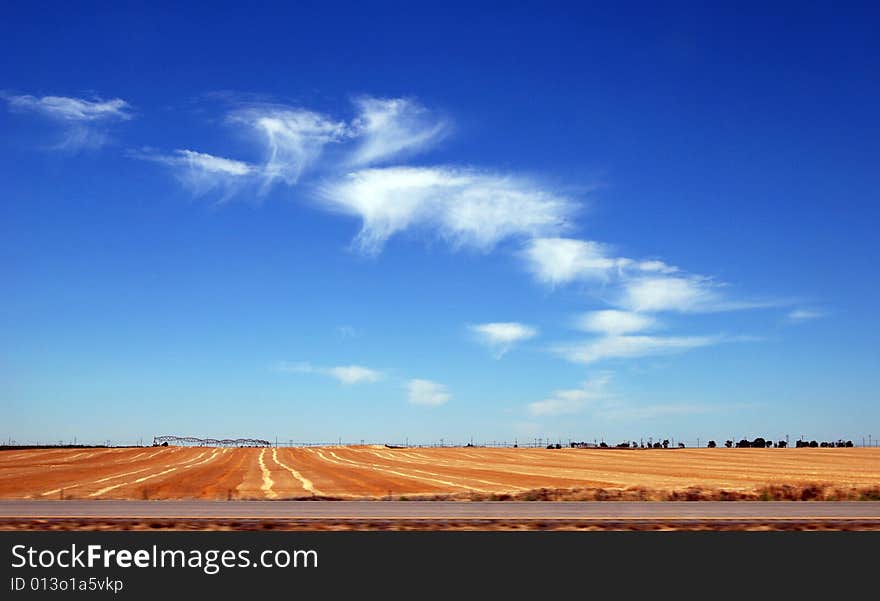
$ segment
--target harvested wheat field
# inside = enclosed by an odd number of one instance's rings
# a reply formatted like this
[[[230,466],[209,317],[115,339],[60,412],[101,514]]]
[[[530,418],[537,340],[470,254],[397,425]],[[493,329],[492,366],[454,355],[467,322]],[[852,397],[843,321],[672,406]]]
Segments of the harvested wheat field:
[[[309,497],[346,498],[428,497],[455,499],[568,499],[767,498],[767,494],[781,498],[850,498],[880,498],[880,448],[788,449],[660,449],[654,450],[438,448],[391,449],[382,447],[263,448],[151,447],[145,448],[8,450],[0,452],[0,499],[285,499]],[[815,491],[803,497],[799,490]]]

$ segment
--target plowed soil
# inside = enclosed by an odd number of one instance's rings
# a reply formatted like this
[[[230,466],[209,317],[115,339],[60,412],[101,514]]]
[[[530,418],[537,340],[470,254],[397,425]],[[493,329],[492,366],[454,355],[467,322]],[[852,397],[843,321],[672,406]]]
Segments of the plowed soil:
[[[400,497],[524,495],[537,489],[573,490],[585,489],[613,491],[636,488],[653,491],[678,491],[694,488],[706,490],[751,491],[774,486],[820,485],[842,489],[867,490],[880,488],[880,448],[782,449],[670,449],[662,450],[431,448],[391,449],[380,447],[250,448],[212,448],[155,447],[115,449],[51,449],[0,451],[0,499],[110,498],[117,499],[218,499],[363,498]]]

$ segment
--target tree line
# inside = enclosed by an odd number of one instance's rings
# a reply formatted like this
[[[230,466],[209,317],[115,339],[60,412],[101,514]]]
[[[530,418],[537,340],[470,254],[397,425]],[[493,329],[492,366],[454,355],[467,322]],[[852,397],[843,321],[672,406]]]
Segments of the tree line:
[[[665,449],[671,447],[669,439],[665,439],[661,442],[644,442],[626,441],[612,446],[603,441],[598,444],[583,442],[570,442],[571,448],[642,448]],[[737,442],[728,439],[722,444],[726,448],[787,448],[789,443],[785,440],[774,441],[763,437],[758,437],[753,440],[749,440],[744,438]],[[854,447],[852,440],[822,441],[811,440],[811,441],[798,440],[794,443],[796,448],[847,448]],[[715,440],[709,440],[706,448],[715,448],[719,446]],[[561,444],[548,444],[546,449],[561,449]],[[673,446],[681,449],[687,447],[684,443],[680,442]]]

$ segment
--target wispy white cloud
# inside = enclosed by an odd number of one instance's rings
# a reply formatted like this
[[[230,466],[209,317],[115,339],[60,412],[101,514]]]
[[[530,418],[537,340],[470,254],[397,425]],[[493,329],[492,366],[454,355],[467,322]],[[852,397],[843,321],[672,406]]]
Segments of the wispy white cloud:
[[[481,342],[490,348],[497,359],[505,354],[517,343],[535,337],[538,333],[537,328],[516,322],[492,322],[472,325],[468,328],[475,334]]]
[[[577,205],[567,197],[527,178],[456,166],[367,168],[340,174],[352,165],[372,164],[427,148],[450,130],[447,122],[437,118],[413,100],[364,97],[355,100],[360,114],[350,124],[307,109],[257,103],[231,111],[226,122],[257,134],[265,150],[264,159],[256,164],[190,150],[173,153],[133,153],[138,156],[172,165],[183,182],[199,191],[220,186],[237,189],[244,183],[259,181],[264,192],[277,182],[293,186],[312,167],[322,175],[316,192],[319,207],[360,218],[363,224],[354,244],[366,254],[377,254],[392,235],[417,228],[446,240],[454,247],[470,247],[486,251],[505,239],[513,237],[530,238],[557,234],[566,229]],[[339,151],[322,160],[326,145],[339,142]]]
[[[238,108],[227,115],[226,122],[258,138],[264,157],[258,162],[250,163],[236,159],[221,157],[194,150],[178,150],[171,154],[165,154],[153,150],[130,152],[130,156],[160,162],[173,168],[175,174],[185,186],[198,193],[221,187],[227,197],[248,185],[256,193],[266,193],[275,183],[296,184],[305,171],[316,163],[327,145],[344,139],[350,133],[347,125],[313,111],[286,106],[263,104],[252,104],[244,108]]]
[[[234,176],[242,176],[250,174],[254,172],[253,166],[241,161],[211,155],[190,150],[176,150],[176,156],[171,158],[172,161],[178,161],[186,164],[192,168],[211,173],[216,173]]]
[[[626,282],[619,303],[631,311],[655,312],[664,311],[693,312],[704,311],[717,305],[721,299],[717,284],[708,278],[677,276],[675,277],[642,277]]]
[[[362,227],[355,241],[361,250],[370,254],[378,253],[390,237],[410,228],[421,227],[434,230],[456,247],[467,246],[487,250],[503,239],[514,236],[533,236],[563,229],[575,206],[568,199],[550,192],[525,179],[482,172],[470,169],[450,167],[392,167],[357,171],[342,178],[328,181],[322,186],[320,195],[327,208],[361,218]]]
[[[277,183],[293,186],[311,169],[324,172],[376,163],[422,150],[437,141],[450,130],[448,122],[434,118],[430,112],[412,99],[360,97],[355,100],[359,115],[350,123],[305,108],[265,103],[251,103],[227,113],[226,122],[257,137],[263,149],[263,159],[257,164],[250,165],[249,175],[259,178],[261,192],[266,192]],[[329,160],[321,159],[326,147],[331,144],[340,144],[340,151]]]
[[[228,118],[231,123],[243,125],[258,134],[265,146],[265,157],[260,169],[260,175],[267,187],[279,180],[289,185],[296,184],[305,170],[317,160],[327,144],[341,140],[348,134],[347,125],[319,113],[303,109],[268,105],[258,105],[234,111]]]
[[[29,112],[43,116],[59,124],[62,131],[61,139],[53,147],[54,149],[71,150],[99,147],[110,141],[109,128],[112,123],[127,120],[132,117],[129,103],[119,98],[108,100],[95,99],[91,100],[75,97],[18,95],[0,94],[0,98],[5,99],[10,110],[17,112]]]
[[[354,165],[365,165],[378,163],[404,155],[412,154],[424,149],[439,141],[449,130],[448,122],[436,119],[427,109],[411,99],[360,97],[354,101],[359,110],[359,115],[351,125],[351,136],[359,138],[359,144],[350,157],[350,163]]]
[[[612,376],[607,371],[583,383],[581,387],[576,389],[560,390],[555,391],[550,397],[528,404],[527,409],[532,416],[555,416],[579,413],[596,402],[613,398],[606,390]]]
[[[598,242],[568,238],[533,238],[526,245],[521,255],[528,269],[539,282],[554,286],[577,281],[599,284],[617,293],[611,304],[631,312],[653,313],[671,311],[685,313],[716,312],[775,307],[786,302],[778,300],[731,300],[722,293],[726,285],[708,277],[683,273],[679,268],[656,259],[640,260],[615,255],[610,246]]]
[[[276,370],[288,373],[308,373],[324,375],[331,377],[343,384],[374,383],[383,379],[385,374],[381,371],[357,365],[326,367],[314,366],[310,363],[306,362],[282,362],[276,365]]]
[[[117,98],[109,100],[88,100],[74,97],[54,96],[37,97],[30,95],[4,95],[9,107],[14,110],[35,112],[54,119],[75,122],[86,122],[106,120],[126,120],[131,118],[130,105],[124,100]]]
[[[383,378],[382,372],[361,366],[355,365],[350,365],[346,366],[340,366],[327,368],[326,373],[327,373],[341,382],[347,384],[351,384],[365,382],[377,382]]]
[[[635,335],[611,335],[585,341],[555,345],[552,349],[556,354],[573,363],[590,364],[609,359],[622,359],[671,354],[720,343],[724,338],[717,336],[657,336]]]
[[[533,417],[552,417],[586,413],[596,420],[629,420],[652,419],[668,416],[706,414],[749,407],[745,404],[708,404],[688,402],[678,402],[647,405],[634,403],[610,390],[613,374],[605,371],[586,381],[579,388],[556,391],[547,398],[526,405],[527,412]],[[541,427],[536,424],[536,431],[540,431]]]
[[[636,262],[635,265],[638,270],[644,272],[652,272],[665,274],[669,274],[678,272],[679,268],[669,265],[662,261],[654,259],[656,260],[645,260]]]
[[[767,308],[787,303],[783,300],[732,300],[723,295],[722,290],[727,286],[707,277],[692,275],[677,275],[673,276],[648,276],[632,278],[624,282],[622,292],[617,301],[618,305],[632,311],[653,313],[658,312],[705,313]]]
[[[576,327],[584,331],[600,334],[613,335],[629,334],[653,328],[658,322],[653,316],[631,312],[607,309],[584,313],[576,319]]]
[[[451,399],[451,395],[448,391],[446,386],[429,380],[419,379],[412,379],[407,382],[408,400],[411,404],[430,406],[438,406],[446,403]]]
[[[637,261],[629,258],[614,256],[611,247],[598,242],[568,238],[553,237],[531,239],[522,252],[527,267],[538,281],[554,286],[575,281],[596,281],[605,282],[615,278],[621,278],[642,272],[657,273],[674,273],[678,269],[658,260]]]
[[[590,280],[605,280],[611,271],[621,269],[625,260],[609,256],[607,247],[597,242],[555,237],[533,239],[528,242],[523,252],[527,265],[536,278],[543,283],[555,285],[581,279]]]
[[[825,313],[820,311],[805,309],[797,309],[789,312],[786,317],[788,322],[793,323],[801,323],[824,317]]]
[[[128,156],[153,161],[168,166],[182,183],[195,194],[203,194],[218,189],[222,189],[226,197],[246,183],[259,169],[245,162],[186,149],[177,150],[172,154],[162,154],[150,149],[136,151],[130,151]]]

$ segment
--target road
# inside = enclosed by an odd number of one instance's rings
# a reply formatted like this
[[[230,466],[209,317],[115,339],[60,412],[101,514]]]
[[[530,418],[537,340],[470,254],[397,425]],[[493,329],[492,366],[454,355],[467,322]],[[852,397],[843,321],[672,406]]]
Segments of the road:
[[[844,520],[880,521],[880,502],[554,502],[459,502],[423,501],[102,501],[40,501],[2,500],[0,504],[0,520],[43,519],[172,519],[333,520],[580,520],[597,522],[634,520],[645,521],[739,521],[752,522],[782,520],[805,522],[836,522]]]

